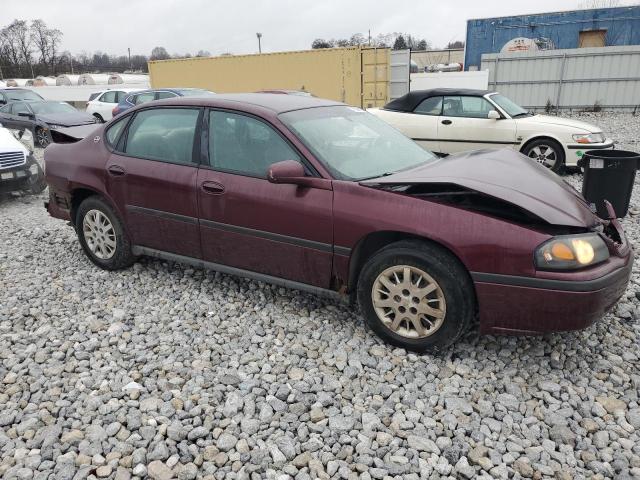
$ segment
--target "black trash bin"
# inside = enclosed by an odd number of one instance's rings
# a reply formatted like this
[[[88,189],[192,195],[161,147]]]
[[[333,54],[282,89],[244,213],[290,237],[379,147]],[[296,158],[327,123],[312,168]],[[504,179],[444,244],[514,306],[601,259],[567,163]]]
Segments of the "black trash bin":
[[[617,217],[621,218],[627,214],[637,169],[640,167],[640,154],[635,152],[619,150],[590,150],[585,153],[577,164],[584,169],[582,193],[593,209],[594,205],[599,217],[607,219],[609,215],[605,206],[604,199],[612,204]]]

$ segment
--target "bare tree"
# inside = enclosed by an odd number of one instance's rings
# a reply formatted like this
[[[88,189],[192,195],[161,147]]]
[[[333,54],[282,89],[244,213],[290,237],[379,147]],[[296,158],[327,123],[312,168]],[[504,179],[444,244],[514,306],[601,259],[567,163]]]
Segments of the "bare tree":
[[[31,22],[30,32],[31,38],[39,56],[39,61],[53,73],[55,74],[55,65],[60,41],[62,37],[62,32],[57,29],[52,29],[48,28],[45,22],[39,18]]]
[[[26,64],[30,71],[32,77],[34,77],[32,55],[33,53],[32,48],[33,46],[27,21],[15,19],[10,25],[6,27],[10,41],[19,54],[20,60]]]

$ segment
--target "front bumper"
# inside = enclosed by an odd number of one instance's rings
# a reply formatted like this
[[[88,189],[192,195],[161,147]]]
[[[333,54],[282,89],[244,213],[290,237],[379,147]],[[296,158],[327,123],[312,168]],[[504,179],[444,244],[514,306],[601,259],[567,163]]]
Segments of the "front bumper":
[[[29,155],[25,164],[12,168],[0,170],[0,194],[4,194],[22,191],[29,190],[32,185],[43,179],[43,173],[41,168],[33,156]]]
[[[607,139],[603,142],[594,144],[575,144],[573,143],[565,145],[565,162],[567,166],[577,166],[577,163],[582,157],[586,151],[593,150],[610,149],[615,148],[615,142],[611,139]]]
[[[585,271],[556,275],[546,274],[546,278],[488,274],[482,273],[471,273],[476,289],[480,318],[480,329],[482,333],[506,334],[536,334],[583,329],[600,320],[609,309],[613,307],[626,290],[632,271],[634,255],[618,222],[614,220],[612,224],[620,236],[622,243],[609,248],[613,253],[607,262],[593,268],[591,273]],[[575,279],[568,278],[575,275]]]

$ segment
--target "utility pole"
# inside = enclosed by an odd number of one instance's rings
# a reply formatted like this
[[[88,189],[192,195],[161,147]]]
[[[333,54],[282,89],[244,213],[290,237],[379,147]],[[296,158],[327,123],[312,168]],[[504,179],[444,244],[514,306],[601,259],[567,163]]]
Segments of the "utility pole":
[[[371,32],[369,28],[368,33],[368,45],[371,46]]]
[[[128,58],[129,66],[129,70],[132,70],[131,59],[131,55],[130,48],[128,48]]]
[[[261,41],[262,33],[258,33],[260,32],[256,33],[257,39],[258,39],[259,53],[261,53]]]

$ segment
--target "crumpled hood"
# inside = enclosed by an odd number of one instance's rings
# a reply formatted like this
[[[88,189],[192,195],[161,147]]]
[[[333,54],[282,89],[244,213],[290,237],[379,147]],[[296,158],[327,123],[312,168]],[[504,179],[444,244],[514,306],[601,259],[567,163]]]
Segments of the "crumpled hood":
[[[26,154],[29,153],[27,149],[22,143],[15,138],[11,130],[6,128],[0,127],[0,153],[13,152],[20,151]]]
[[[95,123],[95,119],[92,115],[80,112],[71,112],[67,113],[45,114],[37,115],[38,120],[44,121],[46,123],[55,125],[66,126],[84,125],[85,124]]]
[[[602,129],[594,125],[581,121],[572,119],[543,115],[536,115],[538,114],[529,117],[515,118],[517,124],[533,124],[556,125],[564,126],[578,130],[593,133],[597,133],[602,132]]]
[[[491,196],[521,207],[550,224],[561,226],[590,227],[598,223],[598,219],[589,208],[582,196],[558,176],[543,166],[519,153],[509,149],[500,150],[483,150],[453,155],[439,159],[420,167],[383,177],[362,181],[362,185],[370,186],[381,185],[410,185],[432,183],[455,184]]]

